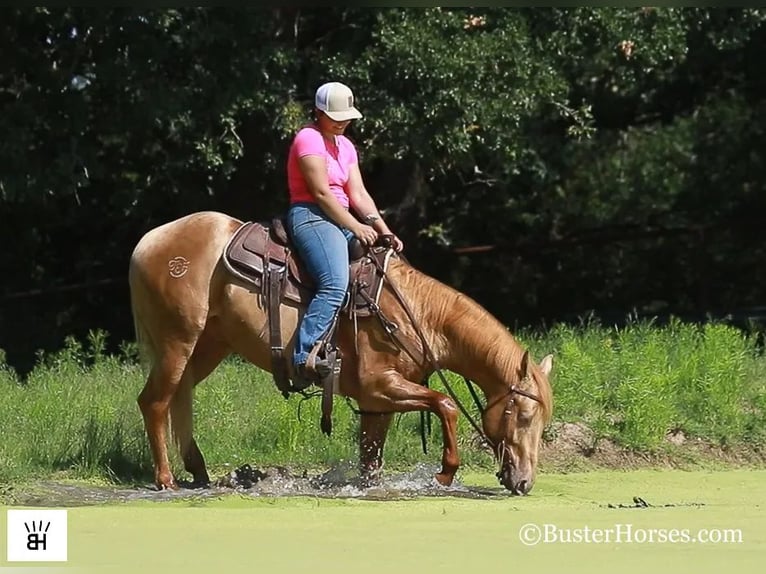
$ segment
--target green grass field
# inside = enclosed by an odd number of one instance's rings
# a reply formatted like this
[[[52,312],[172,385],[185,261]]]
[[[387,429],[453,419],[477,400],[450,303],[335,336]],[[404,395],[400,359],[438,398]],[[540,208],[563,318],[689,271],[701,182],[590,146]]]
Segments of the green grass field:
[[[554,438],[557,423],[575,423],[591,429],[591,446],[603,438],[637,454],[663,453],[670,445],[666,437],[672,431],[719,448],[761,449],[766,443],[766,358],[756,339],[724,324],[692,325],[674,321],[662,327],[639,321],[618,330],[589,323],[577,328],[559,325],[544,333],[518,335],[537,360],[553,351],[554,424],[546,431],[546,439]],[[144,374],[128,348],[118,357],[105,354],[105,333],[92,333],[84,343],[69,338],[62,351],[41,357],[38,366],[22,380],[0,359],[0,436],[13,436],[14,440],[0,441],[0,483],[65,473],[72,477],[130,482],[152,477],[151,459],[136,399],[144,383]],[[341,461],[357,459],[358,418],[344,401],[337,400],[332,438],[323,437],[319,428],[319,399],[304,402],[301,408],[302,420],[298,419],[300,396],[285,401],[278,393],[270,375],[234,357],[223,364],[195,391],[195,435],[210,467],[216,469],[248,463],[321,467]],[[442,440],[438,423],[429,439],[430,455],[421,454],[417,413],[396,416],[385,450],[387,465],[401,468],[437,459]],[[457,425],[463,464],[489,470],[493,464],[486,452],[473,446],[473,431],[464,416]],[[447,374],[467,408],[474,409],[467,388],[458,375]],[[433,388],[445,390],[436,379]]]
[[[644,470],[541,475],[532,496],[482,500],[446,497],[381,502],[308,498],[251,498],[237,493],[207,500],[146,501],[116,505],[69,508],[69,562],[58,572],[232,572],[236,571],[342,573],[477,572],[502,571],[525,572],[726,572],[761,572],[766,551],[766,470],[698,471]],[[520,542],[520,529],[528,524],[550,529],[590,529],[592,539],[596,530],[621,532],[622,542],[580,543],[541,542],[531,547]],[[734,543],[680,543],[640,541],[642,537],[659,536],[658,532],[687,531],[694,538],[702,528],[728,536]],[[486,474],[470,474],[463,477],[463,484],[494,487],[494,478]],[[633,507],[636,495],[652,506],[641,508]],[[627,528],[631,528],[633,540],[627,541]]]

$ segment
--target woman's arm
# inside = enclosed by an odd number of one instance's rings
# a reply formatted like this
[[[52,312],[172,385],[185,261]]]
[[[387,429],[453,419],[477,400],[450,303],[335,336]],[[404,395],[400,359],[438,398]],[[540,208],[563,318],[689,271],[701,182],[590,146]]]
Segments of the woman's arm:
[[[394,247],[397,252],[402,251],[403,247],[403,243],[390,229],[381,216],[376,204],[364,185],[358,163],[354,163],[350,168],[349,178],[346,187],[351,206],[360,218],[366,223],[372,226],[378,233],[386,235],[392,235],[394,238]]]
[[[305,180],[308,189],[324,212],[337,224],[348,229],[361,241],[367,245],[372,245],[377,238],[377,232],[372,227],[363,224],[342,206],[331,192],[327,178],[327,170],[324,157],[315,155],[305,155],[298,159],[299,168]]]

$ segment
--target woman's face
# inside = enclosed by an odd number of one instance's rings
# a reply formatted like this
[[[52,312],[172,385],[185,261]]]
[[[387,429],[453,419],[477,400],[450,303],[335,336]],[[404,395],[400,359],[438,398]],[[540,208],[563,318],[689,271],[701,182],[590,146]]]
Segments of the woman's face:
[[[317,110],[317,122],[320,129],[323,132],[329,133],[333,135],[342,135],[352,120],[338,121],[333,120],[322,111]]]

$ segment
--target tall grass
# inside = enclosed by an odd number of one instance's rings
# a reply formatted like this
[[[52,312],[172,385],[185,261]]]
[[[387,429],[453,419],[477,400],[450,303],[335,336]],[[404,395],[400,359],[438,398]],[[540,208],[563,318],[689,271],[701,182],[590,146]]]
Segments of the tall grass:
[[[140,417],[136,418],[135,395],[140,385],[141,371],[135,363],[103,355],[99,344],[100,335],[90,337],[90,346],[85,350],[78,341],[68,338],[62,351],[39,359],[36,367],[23,383],[7,366],[0,367],[0,452],[0,478],[27,475],[48,475],[51,471],[66,470],[81,475],[99,474],[106,477],[132,478],[146,475],[151,468]]]
[[[553,351],[554,421],[587,424],[596,439],[606,437],[637,451],[650,451],[662,446],[669,430],[719,444],[766,444],[766,361],[754,340],[733,328],[719,324],[693,325],[675,320],[661,327],[649,321],[636,321],[623,328],[610,328],[591,322],[576,326],[558,325],[543,333],[523,332],[517,335],[537,359]],[[0,480],[31,476],[48,476],[59,471],[76,476],[100,477],[112,480],[150,480],[151,460],[136,399],[143,385],[144,375],[128,345],[119,357],[104,354],[104,333],[95,332],[83,344],[69,337],[61,351],[40,358],[24,382],[0,359]],[[333,436],[328,438],[319,431],[320,400],[282,399],[269,375],[236,358],[224,362],[195,393],[195,435],[210,467],[219,471],[246,463],[315,467],[342,461],[357,462],[358,419],[351,405],[336,397]],[[421,450],[418,413],[395,415],[385,452],[388,467],[402,467],[423,461],[435,464],[440,458],[441,436],[437,418],[428,441],[430,452],[426,457]],[[476,446],[470,424],[461,416],[457,430],[464,464],[490,466],[492,457]],[[448,372],[448,377],[467,407],[472,408],[470,396],[458,377]],[[443,390],[436,377],[431,378],[433,388]],[[175,457],[175,468],[183,468]]]
[[[623,328],[607,328],[592,322],[578,327],[558,325],[536,341],[536,345],[549,346],[558,351],[558,367],[552,381],[556,406],[556,420],[586,423],[595,433],[595,438],[606,437],[637,450],[652,450],[660,445],[669,431],[681,431],[686,435],[721,444],[762,442],[766,423],[766,381],[764,377],[766,361],[753,338],[732,327],[721,324],[690,324],[672,319],[669,324],[658,328],[649,321],[636,321]]]

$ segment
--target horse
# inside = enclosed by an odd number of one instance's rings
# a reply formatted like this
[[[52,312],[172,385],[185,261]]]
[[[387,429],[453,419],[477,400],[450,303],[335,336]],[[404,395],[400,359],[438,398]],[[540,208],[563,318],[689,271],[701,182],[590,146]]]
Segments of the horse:
[[[376,480],[381,474],[385,441],[394,412],[429,411],[439,418],[443,438],[441,468],[434,478],[442,485],[451,485],[460,464],[456,431],[459,404],[454,397],[417,383],[442,367],[474,381],[483,393],[487,405],[481,410],[481,433],[499,465],[499,483],[514,494],[527,494],[534,485],[542,433],[551,418],[553,397],[549,379],[553,358],[549,354],[537,365],[508,329],[472,298],[414,268],[402,256],[391,257],[378,306],[397,328],[397,337],[417,352],[404,353],[374,316],[353,321],[340,317],[336,337],[342,363],[336,393],[355,400],[360,411],[359,470],[362,478]],[[206,462],[193,436],[193,389],[232,353],[266,371],[272,370],[267,307],[252,287],[230,272],[223,263],[223,253],[230,239],[244,222],[216,210],[192,213],[151,229],[139,239],[129,261],[130,300],[137,340],[149,372],[137,398],[153,460],[155,485],[159,490],[179,488],[168,459],[168,430],[194,483],[209,484]],[[280,311],[282,335],[289,357],[303,305],[283,302]]]

